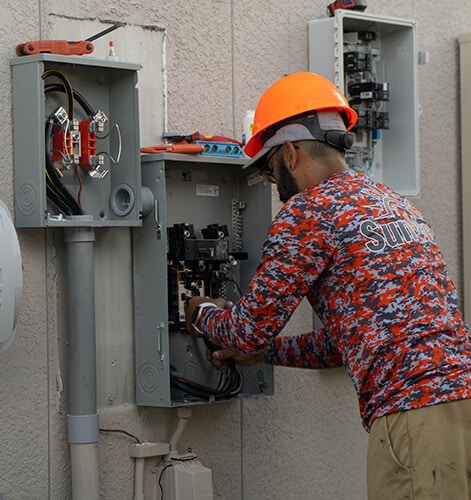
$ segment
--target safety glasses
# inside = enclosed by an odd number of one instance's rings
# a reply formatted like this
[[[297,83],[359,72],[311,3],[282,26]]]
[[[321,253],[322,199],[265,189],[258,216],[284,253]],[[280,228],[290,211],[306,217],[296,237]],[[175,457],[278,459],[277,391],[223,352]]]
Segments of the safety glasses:
[[[272,183],[276,183],[273,169],[270,165],[270,163],[273,158],[281,148],[284,144],[280,144],[272,149],[267,155],[264,165],[260,168],[259,173],[266,181]]]

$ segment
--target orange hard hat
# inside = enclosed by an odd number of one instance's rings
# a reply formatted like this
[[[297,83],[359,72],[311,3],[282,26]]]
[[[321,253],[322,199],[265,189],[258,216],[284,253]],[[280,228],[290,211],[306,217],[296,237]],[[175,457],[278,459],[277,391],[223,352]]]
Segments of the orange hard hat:
[[[261,97],[255,110],[252,136],[245,146],[244,151],[251,158],[263,148],[262,136],[264,131],[280,122],[308,112],[330,109],[336,109],[340,114],[344,122],[347,131],[353,127],[357,120],[357,114],[350,106],[346,98],[334,84],[324,77],[311,72],[297,72],[284,77],[277,81],[267,89]]]

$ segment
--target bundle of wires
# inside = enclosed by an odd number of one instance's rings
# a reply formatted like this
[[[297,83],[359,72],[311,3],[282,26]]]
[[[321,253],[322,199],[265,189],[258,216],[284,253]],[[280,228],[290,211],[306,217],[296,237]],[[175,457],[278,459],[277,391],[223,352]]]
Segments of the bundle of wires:
[[[46,185],[47,197],[57,208],[63,215],[80,215],[83,213],[79,204],[64,185],[61,180],[53,164],[51,156],[50,145],[54,123],[53,119],[48,119],[46,123],[46,129],[45,133],[46,143]]]
[[[241,391],[243,383],[242,377],[239,369],[232,358],[227,361],[228,365],[226,372],[222,372],[218,384],[216,388],[209,387],[179,376],[174,373],[171,374],[171,386],[189,395],[200,399],[211,400],[217,400],[231,398],[237,396]],[[204,337],[205,345],[211,350],[215,350],[217,348]]]
[[[80,196],[76,199],[64,185],[59,174],[53,164],[52,157],[52,146],[51,144],[55,121],[53,113],[47,118],[45,130],[45,158],[46,186],[47,196],[49,200],[57,209],[61,213],[66,216],[79,215],[84,214],[80,204]],[[67,76],[59,71],[53,70],[47,70],[42,76],[43,80],[51,76],[57,77],[61,83],[54,83],[46,85],[44,89],[45,94],[52,92],[62,92],[66,94],[67,110],[69,120],[74,119],[74,101],[76,101],[90,118],[94,116],[95,112],[86,99],[73,88]],[[76,174],[81,186],[81,182],[77,171]]]

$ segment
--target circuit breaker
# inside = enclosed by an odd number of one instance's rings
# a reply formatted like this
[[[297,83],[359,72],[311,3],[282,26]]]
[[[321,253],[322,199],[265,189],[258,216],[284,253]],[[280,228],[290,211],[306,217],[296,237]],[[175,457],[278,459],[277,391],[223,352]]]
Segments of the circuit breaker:
[[[418,132],[418,92],[417,71],[418,59],[416,21],[405,20],[338,9],[333,17],[310,21],[308,26],[309,46],[309,70],[328,78],[342,91],[358,114],[358,122],[353,130],[355,141],[352,149],[347,152],[346,161],[352,169],[369,175],[375,180],[383,183],[405,196],[417,196],[420,190]]]
[[[15,186],[15,223],[17,227],[118,226],[140,226],[141,197],[137,74],[140,65],[116,61],[102,60],[84,56],[62,56],[51,53],[12,58]]]
[[[273,366],[262,364],[244,368],[232,366],[224,376],[206,360],[206,346],[202,338],[196,338],[186,332],[184,321],[185,302],[192,296],[222,297],[235,302],[248,286],[259,262],[263,240],[271,220],[271,189],[252,168],[243,169],[244,159],[199,155],[166,154],[144,155],[142,159],[143,203],[143,227],[133,229],[136,375],[136,404],[150,406],[183,406],[273,394]]]

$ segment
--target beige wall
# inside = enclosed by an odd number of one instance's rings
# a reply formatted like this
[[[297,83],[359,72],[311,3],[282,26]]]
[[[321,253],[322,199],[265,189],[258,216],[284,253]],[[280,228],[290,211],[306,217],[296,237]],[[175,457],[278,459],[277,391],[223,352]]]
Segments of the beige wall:
[[[50,37],[65,25],[97,26],[100,20],[125,21],[128,28],[147,27],[162,35],[163,53],[143,57],[136,49],[136,60],[145,67],[162,65],[162,75],[144,108],[142,138],[158,141],[165,122],[168,130],[239,136],[244,110],[254,108],[260,94],[269,84],[286,73],[307,69],[307,21],[325,16],[326,0],[239,0],[199,1],[135,0],[131,2],[93,1],[67,2],[52,0],[14,2],[3,0],[0,24],[0,89],[3,114],[0,129],[0,197],[13,211],[13,176],[10,60],[18,42]],[[276,395],[269,399],[196,407],[180,444],[182,452],[189,446],[213,473],[216,500],[337,499],[360,500],[365,498],[365,456],[367,437],[360,424],[355,395],[343,370],[320,372],[276,368]],[[19,229],[24,266],[24,290],[23,305],[14,346],[0,356],[0,436],[0,492],[5,500],[64,499],[70,496],[69,460],[66,433],[67,397],[67,336],[65,322],[63,247],[61,231]],[[422,108],[420,124],[422,194],[416,202],[434,227],[453,275],[461,288],[461,269],[458,54],[457,35],[471,31],[471,3],[464,0],[446,1],[371,0],[367,12],[418,20],[420,49],[430,51],[430,63],[419,68],[419,95]],[[98,399],[101,426],[124,429],[147,441],[168,440],[177,420],[173,410],[136,408],[133,402],[132,272],[129,230],[125,229],[97,230],[96,255],[97,305]],[[99,444],[102,499],[124,500],[133,497],[133,464],[128,455],[129,439],[117,434],[101,434]],[[146,465],[146,498],[156,498],[154,459]],[[309,327],[311,317],[303,305],[290,326],[292,333]],[[70,31],[70,37],[93,34]]]

